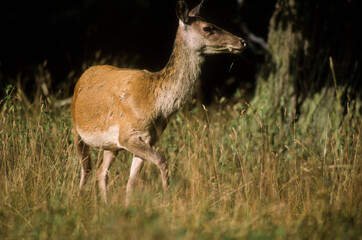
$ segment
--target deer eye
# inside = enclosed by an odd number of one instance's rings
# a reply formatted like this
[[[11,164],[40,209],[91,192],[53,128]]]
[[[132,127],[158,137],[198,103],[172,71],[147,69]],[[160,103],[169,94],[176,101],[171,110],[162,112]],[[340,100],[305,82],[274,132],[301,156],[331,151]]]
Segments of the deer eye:
[[[213,34],[214,33],[214,29],[210,26],[205,26],[207,27],[203,27],[203,31],[208,33],[209,34]]]

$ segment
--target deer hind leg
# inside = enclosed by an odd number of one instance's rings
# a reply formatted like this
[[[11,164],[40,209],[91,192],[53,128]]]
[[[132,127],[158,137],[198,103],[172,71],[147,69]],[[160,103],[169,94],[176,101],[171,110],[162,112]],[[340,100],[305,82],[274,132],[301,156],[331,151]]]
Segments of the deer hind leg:
[[[87,145],[82,141],[77,133],[74,133],[74,138],[76,153],[81,165],[81,171],[80,188],[82,188],[85,184],[88,178],[92,168],[91,164],[90,151],[90,147]]]
[[[126,149],[134,154],[140,158],[151,161],[153,163],[158,167],[161,173],[162,182],[164,190],[167,191],[168,189],[168,169],[167,162],[164,156],[159,153],[152,148],[149,143],[145,142],[140,136],[134,135],[123,145]]]
[[[126,206],[129,206],[133,190],[136,183],[137,177],[143,166],[144,162],[145,161],[141,158],[135,155],[133,157],[130,173],[129,179],[127,184],[126,195]]]
[[[99,188],[102,198],[104,202],[107,202],[106,189],[107,185],[108,173],[110,166],[114,159],[117,154],[117,151],[111,151],[105,150],[103,155],[103,159],[97,171],[97,177]]]

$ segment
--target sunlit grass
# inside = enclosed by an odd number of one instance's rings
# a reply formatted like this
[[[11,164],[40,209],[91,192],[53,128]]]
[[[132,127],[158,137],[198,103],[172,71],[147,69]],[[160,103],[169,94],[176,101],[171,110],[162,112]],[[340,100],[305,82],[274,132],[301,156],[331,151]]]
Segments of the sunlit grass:
[[[165,155],[169,162],[170,176],[170,193],[164,194],[162,189],[158,168],[147,162],[141,173],[131,208],[124,208],[125,188],[129,173],[131,154],[121,152],[110,170],[108,192],[110,202],[106,206],[101,203],[94,174],[81,194],[78,190],[80,166],[76,158],[72,141],[69,107],[53,108],[42,102],[26,108],[8,92],[8,96],[1,102],[0,138],[0,239],[210,239],[359,239],[362,235],[361,206],[362,202],[361,143],[361,122],[352,118],[337,128],[330,119],[330,129],[319,138],[318,130],[310,126],[309,131],[303,132],[299,122],[290,127],[267,120],[254,111],[252,105],[246,112],[243,105],[225,106],[213,111],[202,108],[184,109],[173,117],[156,148]],[[95,169],[102,155],[93,151],[93,165]]]

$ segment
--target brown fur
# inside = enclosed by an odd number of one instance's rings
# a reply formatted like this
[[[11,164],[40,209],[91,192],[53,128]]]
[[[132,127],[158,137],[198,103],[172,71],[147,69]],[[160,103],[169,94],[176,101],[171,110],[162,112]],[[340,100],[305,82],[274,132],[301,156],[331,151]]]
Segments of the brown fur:
[[[84,185],[91,168],[89,152],[89,146],[100,149],[105,151],[103,161],[97,172],[100,190],[105,201],[106,199],[106,178],[108,170],[114,158],[119,150],[126,149],[134,154],[130,177],[127,187],[127,195],[126,200],[128,205],[131,192],[135,183],[136,176],[142,167],[144,159],[151,161],[160,168],[164,189],[167,189],[167,164],[165,158],[152,148],[166,127],[169,117],[177,111],[187,100],[192,92],[194,84],[200,74],[200,67],[204,60],[204,55],[225,52],[240,53],[245,46],[243,40],[211,24],[196,16],[192,16],[185,22],[180,21],[180,25],[178,29],[173,52],[168,63],[165,68],[158,72],[152,73],[145,70],[123,69],[105,65],[91,67],[83,74],[76,85],[71,105],[71,111],[76,149],[82,165],[82,172],[80,186]],[[193,14],[197,11],[193,9]]]

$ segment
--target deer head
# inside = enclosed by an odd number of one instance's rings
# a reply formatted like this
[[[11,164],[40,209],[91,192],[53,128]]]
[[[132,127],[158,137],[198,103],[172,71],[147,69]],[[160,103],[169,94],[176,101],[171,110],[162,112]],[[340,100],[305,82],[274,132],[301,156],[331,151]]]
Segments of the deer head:
[[[185,41],[192,50],[198,52],[202,54],[207,55],[222,53],[228,53],[239,54],[245,49],[246,45],[245,41],[241,38],[234,35],[228,32],[223,29],[205,21],[203,18],[199,17],[200,10],[204,1],[202,0],[200,4],[190,11],[189,12],[187,3],[183,0],[178,0],[177,4],[176,13],[179,19],[179,23],[181,31],[181,34]]]

